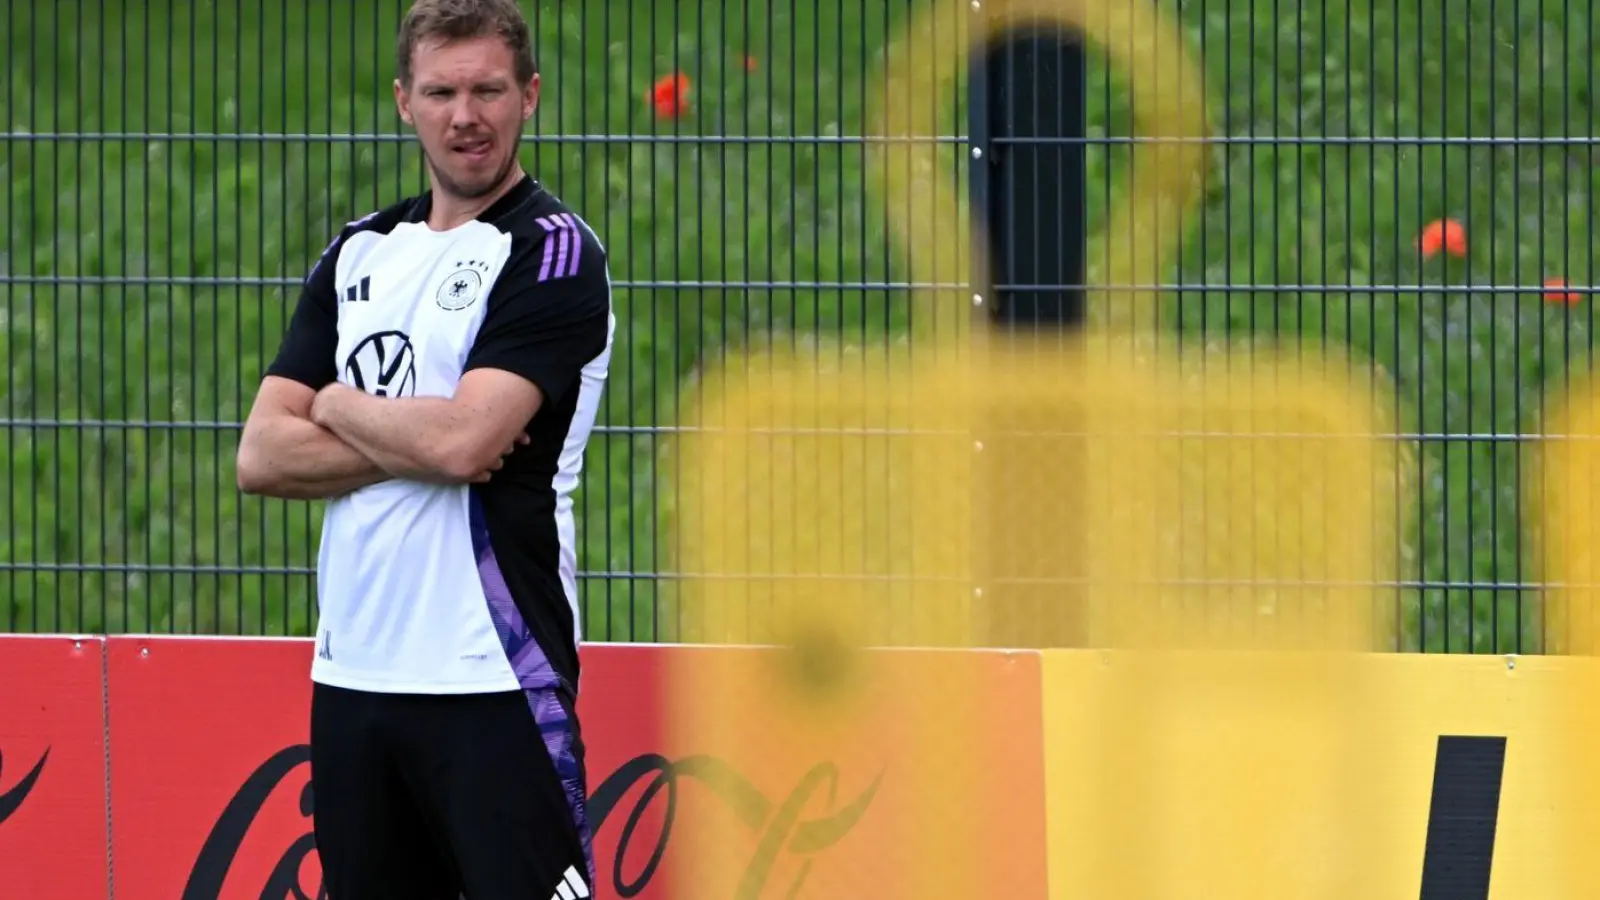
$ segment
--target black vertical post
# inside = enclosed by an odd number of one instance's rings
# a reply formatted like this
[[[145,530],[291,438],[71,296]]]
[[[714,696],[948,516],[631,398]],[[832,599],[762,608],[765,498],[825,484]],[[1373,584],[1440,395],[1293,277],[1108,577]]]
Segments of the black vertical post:
[[[1086,315],[1084,280],[1086,248],[1086,79],[1084,50],[1079,36],[1054,25],[1041,25],[996,36],[975,63],[969,80],[971,142],[978,152],[970,167],[973,208],[982,226],[977,250],[986,266],[989,292],[980,307],[991,325],[1011,333],[1082,329]]]
[[[1086,322],[1086,61],[1082,37],[1051,22],[997,32],[970,66],[971,199],[976,228],[974,306],[982,345],[992,357],[1036,345],[1072,343],[1080,338]],[[1032,434],[1046,420],[1038,411],[1018,409],[999,394],[980,435],[977,513],[980,519],[978,608],[986,645],[1025,648],[1083,646],[1087,639],[1083,555],[1084,443],[1065,394],[1049,420],[1051,436]],[[1003,0],[979,0],[973,15],[996,15]]]

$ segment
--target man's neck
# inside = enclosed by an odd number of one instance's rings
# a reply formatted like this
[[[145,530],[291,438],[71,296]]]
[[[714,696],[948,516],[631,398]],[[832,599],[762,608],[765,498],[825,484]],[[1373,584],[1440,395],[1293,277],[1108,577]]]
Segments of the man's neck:
[[[437,182],[430,177],[433,194],[432,206],[428,219],[429,228],[436,231],[445,231],[459,226],[477,217],[514,188],[526,176],[520,164],[516,163],[499,186],[493,191],[480,197],[468,199],[457,198],[439,189]]]

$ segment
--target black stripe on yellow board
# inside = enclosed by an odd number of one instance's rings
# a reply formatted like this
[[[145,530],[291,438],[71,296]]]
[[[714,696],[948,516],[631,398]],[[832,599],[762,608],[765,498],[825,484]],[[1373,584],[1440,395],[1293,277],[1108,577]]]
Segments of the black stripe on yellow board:
[[[1476,736],[1440,736],[1438,741],[1420,896],[1421,900],[1488,900],[1489,887],[1506,748],[1506,737]]]

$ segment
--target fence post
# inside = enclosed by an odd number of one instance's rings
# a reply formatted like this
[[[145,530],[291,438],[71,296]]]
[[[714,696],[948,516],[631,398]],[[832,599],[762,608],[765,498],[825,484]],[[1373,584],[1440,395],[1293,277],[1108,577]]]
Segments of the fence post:
[[[970,195],[974,228],[973,305],[978,346],[993,357],[1030,346],[1081,341],[1086,323],[1086,59],[1083,37],[1054,23],[996,31],[973,55],[969,73]],[[1075,416],[1065,401],[1047,416],[1000,401],[991,407],[979,444],[977,513],[978,631],[985,645],[1022,648],[1085,646],[1088,636],[1084,557],[1085,525],[1081,514],[1086,455],[1083,437],[1073,437]],[[1003,0],[980,0],[972,5],[974,17],[998,15]],[[1057,437],[1026,436],[1048,418]]]

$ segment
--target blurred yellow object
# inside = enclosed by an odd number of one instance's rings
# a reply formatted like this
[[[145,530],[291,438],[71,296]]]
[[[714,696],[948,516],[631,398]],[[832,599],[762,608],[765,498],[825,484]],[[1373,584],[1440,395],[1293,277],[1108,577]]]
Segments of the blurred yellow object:
[[[1572,383],[1552,404],[1537,453],[1530,454],[1524,477],[1524,495],[1540,526],[1543,546],[1533,556],[1546,561],[1544,604],[1544,653],[1589,656],[1600,654],[1600,608],[1596,605],[1600,582],[1600,477],[1600,385],[1590,378]]]
[[[831,889],[907,898],[975,896],[986,876],[964,853],[990,789],[959,761],[986,767],[996,741],[1030,740],[1016,729],[976,729],[976,715],[1020,696],[994,679],[962,676],[947,656],[908,675],[869,647],[977,647],[997,633],[1029,634],[1038,646],[1087,646],[1139,650],[1386,650],[1394,636],[1390,583],[1400,473],[1367,386],[1335,361],[1306,354],[1223,369],[1197,381],[1164,364],[1011,346],[960,357],[919,357],[908,349],[868,352],[829,348],[813,357],[775,352],[731,361],[706,374],[692,430],[681,437],[676,568],[683,573],[677,616],[686,642],[749,647],[682,663],[670,673],[673,746],[718,749],[758,763],[775,778],[797,779],[828,748],[844,748],[865,767],[894,771],[895,788],[860,836],[874,852],[840,851],[824,879]],[[1228,721],[1271,729],[1293,710],[1302,750],[1342,730],[1359,690],[1302,680],[1265,695],[1229,681],[1188,687]],[[1108,761],[1137,759],[1189,726],[1171,715],[1181,677],[1119,681],[1129,687],[1094,715]],[[708,809],[686,815],[699,889],[730,897],[737,873],[717,868],[720,850],[748,827]],[[1172,787],[1159,804],[1137,780],[1123,786],[1148,809],[1200,815],[1185,798],[1202,786]],[[1250,805],[1211,813],[1216,822],[1265,827],[1273,818]],[[1300,786],[1314,801],[1340,797],[1339,780]],[[1036,473],[1031,492],[1002,476],[1013,471]],[[938,864],[907,869],[887,860],[938,859]],[[1031,603],[1012,603],[1018,581]],[[1078,603],[1052,611],[1052,595]],[[1057,552],[1077,540],[1080,553]]]
[[[1400,492],[1405,482],[1393,441],[1379,436],[1384,416],[1359,370],[1308,354],[1238,361],[1200,378],[1187,378],[1164,365],[1090,364],[1079,399],[1090,438],[1085,500],[1093,646],[1141,649],[1391,650],[1397,625],[1393,593]]]
[[[989,748],[1043,737],[978,720],[1019,697],[1018,687],[935,663],[915,677],[865,647],[1098,647],[1142,650],[1365,650],[1390,648],[1397,623],[1391,599],[1401,472],[1371,388],[1355,370],[1303,350],[1241,359],[1185,348],[1180,369],[1148,354],[1163,252],[1201,192],[1205,167],[1203,82],[1179,35],[1148,6],[1116,0],[1012,0],[996,5],[942,4],[914,23],[891,51],[879,120],[888,140],[872,151],[873,172],[911,259],[914,284],[989,284],[986,273],[970,271],[972,231],[953,192],[933,103],[907,102],[947,91],[956,59],[1016,31],[1055,26],[1085,33],[1129,76],[1141,129],[1130,193],[1098,238],[1108,267],[1093,290],[1095,333],[1074,339],[1010,340],[970,327],[985,298],[940,292],[920,302],[909,341],[875,349],[840,347],[816,336],[805,353],[750,347],[704,373],[680,438],[674,548],[681,641],[752,648],[700,658],[669,673],[674,747],[716,747],[792,777],[823,747],[838,746],[893,773],[874,819],[826,873],[799,872],[821,896],[934,897],[1037,896],[1023,883],[999,885],[995,861],[966,851],[978,838],[1020,843],[1043,835],[994,827],[993,785],[979,774],[1020,769]],[[702,811],[694,821],[683,887],[697,896],[755,898],[750,880],[725,864],[739,825]],[[1114,731],[1153,702],[1143,681],[1140,696],[1105,714]],[[1305,706],[1313,737],[1345,719]],[[1129,752],[1148,753],[1164,728],[1152,719]]]
[[[1391,648],[1396,623],[1392,595],[1401,474],[1393,442],[1378,436],[1383,415],[1357,370],[1308,354],[1253,362],[1196,379],[1164,364],[1103,358],[1077,349],[1010,347],[1001,352],[922,360],[908,351],[823,352],[828,364],[783,353],[728,364],[705,379],[697,433],[681,441],[685,474],[679,511],[680,567],[692,576],[681,601],[685,640],[803,646],[812,682],[847,664],[849,649],[872,645],[979,646],[997,630],[1033,633],[1045,647],[1379,650]],[[1009,608],[1000,601],[1025,587],[1032,599]],[[1028,620],[995,621],[1001,608]]]
[[[887,200],[884,208],[903,245],[914,250],[909,259],[914,283],[991,285],[982,256],[969,252],[975,236],[958,194],[946,186],[960,181],[946,144],[935,139],[949,128],[938,120],[942,105],[922,100],[949,95],[961,70],[949,59],[969,59],[1012,35],[1053,30],[1081,35],[1102,53],[1128,85],[1137,133],[1124,197],[1111,208],[1089,258],[1105,260],[1105,269],[1090,287],[1091,312],[1102,338],[1124,339],[1153,328],[1163,259],[1204,190],[1207,134],[1204,74],[1179,31],[1150,4],[1111,0],[1005,0],[993,3],[943,2],[915,20],[890,48],[884,85],[876,92],[878,132],[892,139],[869,155],[871,178]],[[927,304],[934,341],[960,342],[970,310],[967,296],[946,292]],[[975,147],[969,165],[987,165]]]

